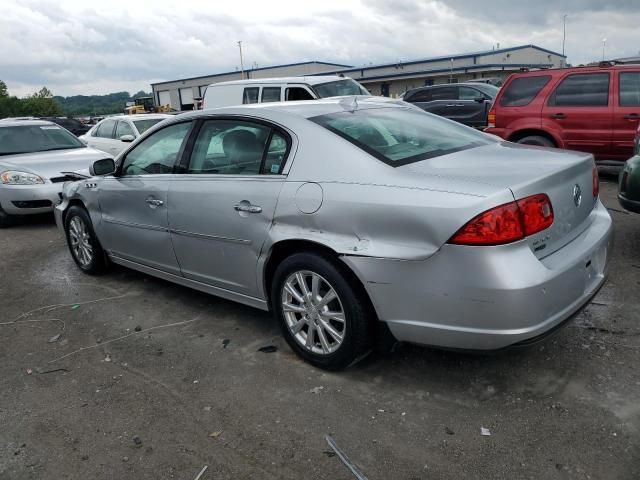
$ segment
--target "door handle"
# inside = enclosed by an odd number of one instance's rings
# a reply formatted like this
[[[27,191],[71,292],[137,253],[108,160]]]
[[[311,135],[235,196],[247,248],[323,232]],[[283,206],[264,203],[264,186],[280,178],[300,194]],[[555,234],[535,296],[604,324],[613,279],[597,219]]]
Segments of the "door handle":
[[[551,118],[558,119],[565,119],[566,117],[566,115],[562,113],[556,113],[551,115]]]
[[[640,120],[640,115],[639,115],[635,113],[630,113],[632,114],[625,115],[624,118],[630,120]]]
[[[462,104],[457,104],[454,106],[459,107],[463,107],[466,105]]]
[[[447,104],[444,106],[449,107],[455,107],[455,104]]]
[[[152,208],[160,206],[161,206],[165,203],[161,200],[151,198],[147,198],[146,201]]]
[[[248,204],[244,204],[240,203],[240,204],[235,204],[234,209],[239,212],[254,213],[260,213],[262,212],[262,208],[260,206]]]

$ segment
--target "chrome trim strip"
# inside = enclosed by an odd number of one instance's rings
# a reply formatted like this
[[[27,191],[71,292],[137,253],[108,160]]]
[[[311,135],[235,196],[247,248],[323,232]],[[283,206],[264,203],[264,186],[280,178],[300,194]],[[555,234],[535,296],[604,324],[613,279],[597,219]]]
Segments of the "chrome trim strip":
[[[245,244],[248,245],[252,243],[252,240],[239,239],[226,237],[211,235],[196,233],[185,231],[173,229],[169,229],[170,233],[174,233],[180,235],[193,237],[216,241],[223,241],[233,243]]]
[[[104,223],[109,223],[117,225],[125,226],[129,227],[145,229],[149,230],[158,231],[168,232],[169,230],[168,228],[144,224],[140,224],[131,222],[126,222],[108,218],[103,218]]]

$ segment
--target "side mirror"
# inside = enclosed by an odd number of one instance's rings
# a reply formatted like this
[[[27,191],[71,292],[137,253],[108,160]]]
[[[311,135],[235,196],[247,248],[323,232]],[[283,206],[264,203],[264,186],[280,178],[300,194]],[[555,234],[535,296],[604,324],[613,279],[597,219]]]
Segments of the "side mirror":
[[[477,97],[474,100],[479,103],[483,103],[488,100],[485,97],[481,96]]]
[[[132,135],[123,135],[120,137],[120,141],[129,143],[134,141],[135,137]]]
[[[89,168],[89,173],[93,176],[102,176],[112,174],[115,172],[116,168],[114,160],[110,158],[106,158],[95,161]]]

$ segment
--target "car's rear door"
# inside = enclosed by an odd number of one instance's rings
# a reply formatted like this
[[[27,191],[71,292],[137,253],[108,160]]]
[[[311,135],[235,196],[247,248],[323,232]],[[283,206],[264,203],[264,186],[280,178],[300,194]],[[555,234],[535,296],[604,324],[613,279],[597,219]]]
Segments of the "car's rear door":
[[[95,227],[103,247],[113,256],[159,270],[178,275],[180,271],[173,249],[168,227],[168,189],[173,180],[179,176],[176,172],[175,167],[184,150],[193,122],[185,121],[158,130],[135,146],[122,160],[115,176],[102,177],[96,185],[101,213],[101,222]]]
[[[114,133],[116,125],[116,120],[107,119],[99,123],[92,132],[92,134],[87,137],[87,144],[91,147],[108,153],[112,153],[110,150],[114,136]]]
[[[455,103],[458,98],[458,91],[456,86],[448,85],[443,86],[438,86],[416,92],[408,101],[428,112],[451,119],[455,114]]]
[[[202,121],[184,174],[171,183],[169,194],[169,223],[174,249],[184,277],[217,287],[221,289],[254,297],[260,297],[256,275],[258,258],[272,221],[279,194],[286,177],[281,174],[291,143],[291,137],[279,128],[253,119],[237,117],[224,118],[214,117]]]
[[[627,160],[633,155],[634,138],[637,131],[640,120],[640,68],[636,69],[615,70],[616,79],[614,83],[613,112],[613,131],[612,154],[612,159]]]
[[[582,73],[571,73],[563,77],[549,96],[542,109],[542,126],[550,130],[563,140],[565,148],[594,154],[597,159],[607,159],[612,153],[612,136],[613,106],[611,100],[613,83],[610,71],[594,71]]]

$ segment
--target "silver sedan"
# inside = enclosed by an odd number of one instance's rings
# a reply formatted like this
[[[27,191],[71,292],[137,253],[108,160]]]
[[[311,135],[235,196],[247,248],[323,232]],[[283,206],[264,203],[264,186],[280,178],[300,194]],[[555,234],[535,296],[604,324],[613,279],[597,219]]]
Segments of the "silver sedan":
[[[79,170],[88,172],[89,166],[95,161],[110,156],[104,153],[87,147],[72,134],[63,128],[49,121],[33,120],[5,120],[0,123],[0,227],[10,225],[15,216],[51,212],[55,204],[59,202],[59,195],[62,190],[63,183],[69,179],[68,172],[72,173]]]
[[[113,161],[103,159],[92,166],[94,178],[65,185],[63,202],[56,208],[57,223],[66,235],[73,259],[85,273],[100,273],[111,262],[274,313],[291,348],[315,366],[330,369],[344,368],[369,352],[377,334],[389,332],[398,340],[447,348],[487,350],[532,342],[563,324],[585,305],[605,281],[612,237],[612,220],[599,199],[597,172],[591,155],[514,145],[397,102],[352,97],[311,102],[291,102],[193,112],[168,119],[147,132]]]

